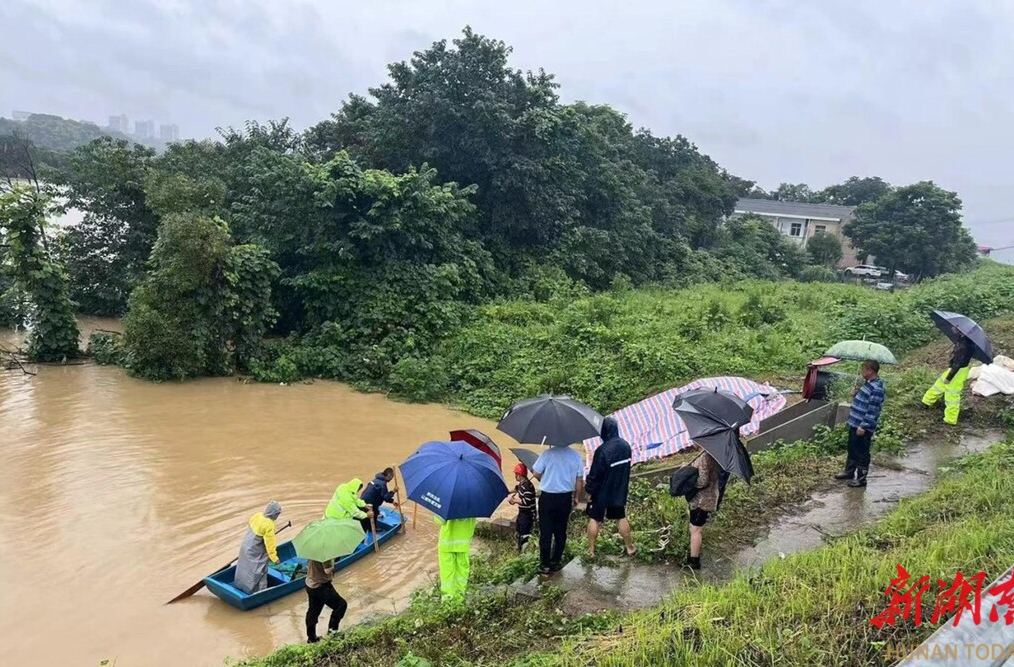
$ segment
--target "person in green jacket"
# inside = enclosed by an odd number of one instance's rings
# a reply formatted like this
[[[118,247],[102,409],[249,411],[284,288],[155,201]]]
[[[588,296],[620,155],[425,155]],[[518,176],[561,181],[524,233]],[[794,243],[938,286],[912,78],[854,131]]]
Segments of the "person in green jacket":
[[[337,487],[332,498],[327,507],[324,514],[324,518],[349,519],[359,520],[365,533],[371,534],[373,514],[372,508],[368,507],[367,503],[360,498],[360,493],[363,487],[363,482],[359,478],[355,478],[350,481]]]
[[[435,521],[440,527],[438,550],[441,585],[441,596],[444,601],[463,598],[467,588],[470,569],[469,552],[476,524],[476,518],[451,519],[446,521],[436,516]]]

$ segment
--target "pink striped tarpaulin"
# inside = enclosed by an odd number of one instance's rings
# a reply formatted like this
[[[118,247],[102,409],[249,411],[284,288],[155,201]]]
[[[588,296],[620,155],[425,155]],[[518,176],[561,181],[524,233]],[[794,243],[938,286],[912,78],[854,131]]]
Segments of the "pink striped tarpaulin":
[[[759,430],[760,422],[784,408],[787,399],[768,384],[761,384],[742,377],[727,376],[700,379],[678,388],[672,388],[612,413],[618,422],[620,435],[631,444],[633,463],[669,456],[692,446],[685,426],[672,406],[677,396],[682,393],[700,388],[716,388],[731,392],[744,400],[754,408],[752,420],[740,428],[741,436],[749,436]],[[586,468],[590,466],[594,451],[601,443],[601,439],[597,437],[583,441],[586,453]]]

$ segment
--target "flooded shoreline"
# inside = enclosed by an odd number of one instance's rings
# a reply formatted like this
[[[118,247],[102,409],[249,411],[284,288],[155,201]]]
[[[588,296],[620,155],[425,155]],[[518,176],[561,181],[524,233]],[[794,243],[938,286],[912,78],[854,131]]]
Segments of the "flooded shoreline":
[[[320,516],[336,485],[356,476],[366,481],[386,466],[399,463],[425,441],[446,439],[451,428],[477,428],[495,437],[504,451],[515,444],[486,421],[441,406],[400,404],[377,394],[363,394],[333,382],[293,385],[245,384],[230,377],[160,385],[132,379],[117,368],[88,365],[39,367],[35,378],[8,371],[0,375],[0,452],[5,460],[0,497],[11,527],[0,547],[0,635],[12,663],[97,665],[104,659],[119,666],[221,665],[224,659],[266,654],[284,644],[304,640],[305,595],[298,593],[256,610],[240,613],[205,591],[169,607],[163,603],[236,555],[248,516],[274,498],[283,504],[282,522],[294,522],[282,537],[290,539],[302,524]],[[338,589],[350,600],[348,623],[404,608],[412,591],[436,577],[435,530],[430,513],[419,511],[418,527],[394,538],[378,556],[369,556],[336,577]],[[82,328],[110,328],[86,321]],[[509,453],[503,465],[514,467]]]

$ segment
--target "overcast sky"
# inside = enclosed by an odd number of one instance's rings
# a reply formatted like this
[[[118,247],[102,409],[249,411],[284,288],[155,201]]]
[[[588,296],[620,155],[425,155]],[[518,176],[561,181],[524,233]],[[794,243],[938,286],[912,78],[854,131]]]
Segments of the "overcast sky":
[[[967,222],[979,242],[995,246],[1014,244],[1014,170],[1010,167],[1014,148],[1014,3],[989,0],[820,0],[700,0],[602,1],[374,0],[370,2],[233,0],[0,0],[0,116],[15,109],[106,122],[111,114],[176,123],[185,137],[210,136],[215,127],[288,116],[300,129],[328,116],[350,92],[361,92],[385,79],[387,62],[405,59],[439,39],[456,37],[465,25],[514,46],[513,65],[525,69],[542,67],[556,75],[564,99],[610,104],[657,134],[684,134],[731,172],[771,188],[784,181],[805,182],[817,188],[857,175],[878,175],[898,185],[928,178],[961,194]]]

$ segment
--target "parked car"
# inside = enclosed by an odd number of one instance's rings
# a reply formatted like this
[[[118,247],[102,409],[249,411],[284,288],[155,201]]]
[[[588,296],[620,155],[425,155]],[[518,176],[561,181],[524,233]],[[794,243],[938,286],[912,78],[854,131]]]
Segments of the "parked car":
[[[893,275],[896,282],[908,282],[909,276],[901,271],[895,270]],[[891,274],[890,270],[884,267],[875,267],[880,273],[882,278],[890,278]]]
[[[881,277],[881,270],[875,266],[863,264],[846,268],[844,272],[845,276],[850,278],[853,277],[876,278]]]

